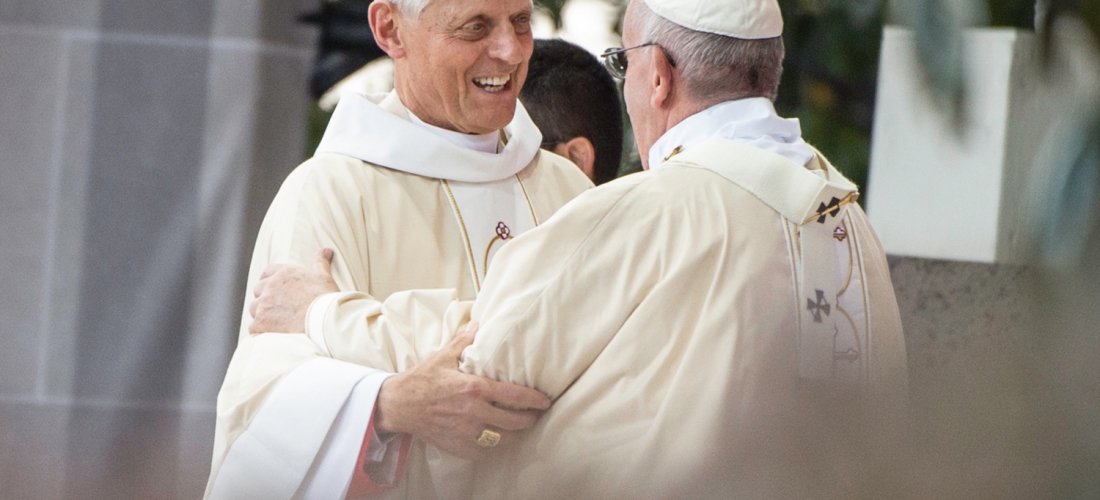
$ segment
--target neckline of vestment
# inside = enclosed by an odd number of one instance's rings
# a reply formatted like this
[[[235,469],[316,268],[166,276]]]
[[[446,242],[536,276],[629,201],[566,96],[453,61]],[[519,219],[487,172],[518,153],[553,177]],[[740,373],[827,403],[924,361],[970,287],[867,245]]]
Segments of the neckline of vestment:
[[[431,178],[460,182],[481,183],[503,180],[518,173],[528,166],[537,154],[542,140],[542,135],[518,100],[514,119],[501,131],[506,145],[494,154],[461,146],[430,130],[414,123],[395,92],[388,94],[365,96],[350,94],[343,96],[336,108],[315,154],[338,153],[387,168]]]
[[[783,156],[742,142],[719,138],[712,138],[696,143],[671,159],[656,166],[653,170],[662,170],[675,167],[689,167],[710,170],[744,189],[797,225],[801,225],[820,218],[822,212],[829,213],[844,205],[855,202],[859,195],[857,186],[846,178],[821,155],[814,150],[814,156],[808,164],[812,165],[812,169]]]
[[[800,165],[804,165],[814,158],[815,152],[801,137],[800,122],[796,119],[786,119],[778,116],[771,101],[765,98],[746,98],[717,104],[688,117],[667,131],[649,150],[649,164],[651,168],[662,163],[677,151],[685,149],[696,143],[711,139],[720,138],[742,143],[783,156]]]
[[[498,153],[502,143],[499,131],[491,132],[484,134],[466,134],[441,128],[427,123],[422,120],[411,111],[407,111],[410,121],[415,125],[445,140],[458,147],[471,150],[494,154]]]

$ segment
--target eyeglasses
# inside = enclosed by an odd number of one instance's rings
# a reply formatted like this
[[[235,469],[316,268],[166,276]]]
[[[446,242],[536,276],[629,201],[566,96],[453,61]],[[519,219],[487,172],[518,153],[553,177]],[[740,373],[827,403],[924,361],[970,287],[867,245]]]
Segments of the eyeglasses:
[[[627,67],[627,58],[625,52],[633,49],[651,46],[659,46],[658,42],[648,42],[638,45],[625,48],[608,48],[601,56],[605,67],[613,77],[620,79],[625,79]],[[671,65],[675,68],[675,63],[667,51],[662,46],[662,51]]]

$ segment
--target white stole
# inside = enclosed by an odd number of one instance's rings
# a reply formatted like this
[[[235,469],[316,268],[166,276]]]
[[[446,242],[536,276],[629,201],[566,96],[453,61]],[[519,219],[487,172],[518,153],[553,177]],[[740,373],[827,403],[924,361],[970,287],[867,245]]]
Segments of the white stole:
[[[824,382],[841,389],[858,391],[869,387],[871,338],[865,268],[860,238],[864,236],[853,232],[850,211],[859,195],[855,186],[818,155],[819,168],[811,170],[780,155],[738,142],[721,139],[710,139],[696,144],[655,168],[682,167],[703,168],[714,172],[743,188],[777,211],[784,218],[799,324],[799,377],[806,381]]]
[[[351,94],[341,98],[316,153],[335,152],[388,168],[439,180],[451,206],[461,233],[475,290],[479,291],[492,259],[503,244],[539,224],[525,189],[517,175],[535,159],[542,139],[541,133],[518,100],[514,120],[501,131],[491,143],[492,151],[486,150],[484,136],[473,136],[446,130],[424,123],[406,110],[395,93],[367,97]]]

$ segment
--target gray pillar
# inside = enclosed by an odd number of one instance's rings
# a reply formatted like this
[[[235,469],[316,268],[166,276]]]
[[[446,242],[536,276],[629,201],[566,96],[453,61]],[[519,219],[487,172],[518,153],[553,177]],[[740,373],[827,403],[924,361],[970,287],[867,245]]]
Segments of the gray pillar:
[[[209,467],[215,398],[236,339],[247,259],[260,219],[283,177],[304,157],[307,75],[313,47],[311,30],[294,25],[294,15],[317,4],[312,0],[40,0],[0,3],[0,498],[196,498],[202,493]]]

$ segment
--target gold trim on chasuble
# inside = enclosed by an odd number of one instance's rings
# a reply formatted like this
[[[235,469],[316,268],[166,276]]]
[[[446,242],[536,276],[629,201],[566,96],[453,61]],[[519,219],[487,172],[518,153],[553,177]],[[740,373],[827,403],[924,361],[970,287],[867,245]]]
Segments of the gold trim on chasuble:
[[[456,199],[447,180],[441,179],[442,184],[450,202],[459,224],[464,241],[467,256],[473,279],[475,293],[480,293],[480,277],[468,231]],[[499,222],[496,230],[498,235],[489,242],[485,250],[482,268],[487,275],[489,257],[492,249],[497,242],[502,242],[514,238],[509,227],[503,222]],[[535,227],[539,227],[540,223],[526,189],[518,174],[515,177],[528,207]]]
[[[869,384],[870,378],[868,361],[870,353],[869,322],[869,302],[867,298],[867,286],[863,269],[862,257],[856,241],[856,235],[850,229],[850,212],[846,212],[836,229],[841,231],[849,237],[842,239],[836,238],[838,243],[847,241],[848,265],[844,284],[836,295],[835,309],[841,313],[851,328],[852,337],[855,345],[854,349],[841,350],[837,348],[837,342],[840,332],[838,327],[833,340],[833,375],[835,379],[838,362],[858,362],[858,369],[860,382]],[[861,295],[858,300],[862,302],[864,325],[863,329],[858,328],[850,313],[841,304],[841,298],[848,292],[858,267],[859,279]]]
[[[497,228],[496,227],[497,236],[489,242],[486,248],[483,263],[483,268],[487,272],[489,256],[493,247],[498,241],[502,242],[512,238],[511,231],[509,227],[503,222],[499,222]]]
[[[869,300],[864,266],[857,236],[852,230],[850,211],[845,210],[843,216],[839,213],[842,206],[852,202],[856,196],[849,195],[843,200],[835,199],[803,224],[815,224],[821,216],[841,216],[834,219],[837,225],[830,233],[829,241],[837,247],[836,257],[847,255],[846,269],[837,267],[835,276],[840,286],[836,294],[827,294],[821,290],[812,290],[803,275],[804,269],[801,226],[784,218],[784,233],[788,246],[788,255],[796,299],[796,315],[798,322],[799,345],[804,345],[805,335],[822,334],[821,329],[805,324],[806,318],[802,305],[807,304],[811,310],[816,306],[818,310],[810,321],[817,322],[829,316],[829,311],[838,312],[843,319],[834,320],[831,329],[831,362],[830,378],[844,386],[852,384],[861,389],[867,387],[870,381],[869,365],[870,347],[870,335]],[[862,329],[846,307],[850,293],[858,291],[860,295],[856,300],[857,307],[862,306]],[[853,365],[856,371],[854,375],[843,376],[840,370]],[[858,290],[851,289],[858,275]],[[836,234],[843,234],[845,238],[837,238]],[[842,263],[834,261],[836,267]]]
[[[792,281],[793,285],[794,303],[795,314],[798,324],[799,345],[801,345],[804,328],[802,324],[801,297],[802,287],[800,258],[801,253],[798,235],[798,227],[792,222],[783,217],[784,232],[787,242],[789,262],[791,267]]]
[[[442,184],[452,206],[461,230],[471,271],[475,289],[475,293],[480,293],[480,281],[468,232],[456,199],[453,194],[448,181],[444,179],[440,179]]]
[[[526,202],[530,211],[535,228],[541,224],[536,214],[529,196],[527,191],[523,183],[518,174],[515,176],[523,194]]]

